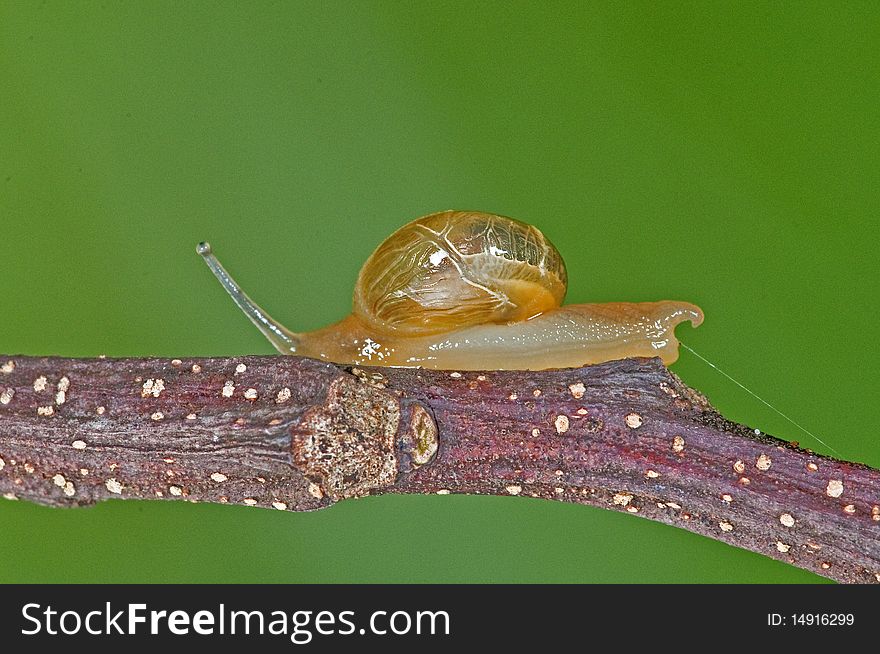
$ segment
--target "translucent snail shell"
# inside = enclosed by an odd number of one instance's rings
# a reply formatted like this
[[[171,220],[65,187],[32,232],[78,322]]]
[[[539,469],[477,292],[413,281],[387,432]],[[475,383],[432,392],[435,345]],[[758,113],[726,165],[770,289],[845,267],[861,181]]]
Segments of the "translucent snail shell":
[[[424,216],[405,225],[383,241],[363,265],[355,287],[352,314],[338,323],[312,332],[296,334],[278,324],[244,294],[214,256],[208,243],[199,244],[198,251],[233,299],[279,351],[346,364],[421,367],[439,369],[538,369],[571,367],[636,356],[659,356],[668,366],[679,356],[674,326],[689,319],[696,328],[703,320],[702,310],[692,304],[678,301],[561,305],[567,289],[567,272],[558,250],[537,228],[513,219],[481,212],[445,211]]]
[[[566,292],[567,278],[564,262],[556,249],[537,228],[515,220],[489,214],[470,212],[443,212],[429,215],[409,223],[396,231],[377,248],[362,267],[354,291],[354,312],[374,328],[418,334],[433,334],[489,323],[504,323],[525,320],[560,306]]]

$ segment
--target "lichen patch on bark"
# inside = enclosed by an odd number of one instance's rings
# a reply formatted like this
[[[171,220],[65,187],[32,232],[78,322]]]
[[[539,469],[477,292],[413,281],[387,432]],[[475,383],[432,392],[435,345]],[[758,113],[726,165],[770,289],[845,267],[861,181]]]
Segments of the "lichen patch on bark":
[[[369,494],[373,490],[390,486],[396,481],[399,465],[396,448],[396,438],[400,421],[400,407],[397,400],[380,389],[359,382],[355,377],[345,375],[332,380],[324,403],[308,409],[297,423],[291,427],[293,463],[307,479],[316,484],[323,494],[335,500]]]

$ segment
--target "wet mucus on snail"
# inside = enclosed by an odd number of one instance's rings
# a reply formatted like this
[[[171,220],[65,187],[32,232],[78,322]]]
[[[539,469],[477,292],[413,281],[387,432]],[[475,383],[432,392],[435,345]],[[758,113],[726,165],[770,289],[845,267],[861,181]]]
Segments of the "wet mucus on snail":
[[[669,300],[635,303],[562,304],[567,288],[567,269],[557,249],[536,227],[507,217],[482,212],[449,210],[421,217],[399,228],[378,246],[361,268],[354,290],[352,313],[340,321],[312,332],[294,333],[277,322],[248,297],[219,262],[206,241],[196,248],[229,295],[279,352],[346,364],[469,370],[568,368],[631,357],[660,357],[667,366],[677,359],[679,343],[673,330],[681,322],[690,321],[695,328],[703,321],[703,313],[695,304]]]

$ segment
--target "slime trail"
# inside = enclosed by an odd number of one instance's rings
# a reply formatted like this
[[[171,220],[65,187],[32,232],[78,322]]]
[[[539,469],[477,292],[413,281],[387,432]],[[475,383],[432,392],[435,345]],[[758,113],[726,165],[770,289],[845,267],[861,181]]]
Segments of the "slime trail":
[[[715,370],[765,405],[796,427],[813,438],[816,441],[827,448],[839,457],[844,458],[841,454],[827,443],[784,413],[768,402],[710,361],[698,353],[692,348],[680,341],[680,345]]]

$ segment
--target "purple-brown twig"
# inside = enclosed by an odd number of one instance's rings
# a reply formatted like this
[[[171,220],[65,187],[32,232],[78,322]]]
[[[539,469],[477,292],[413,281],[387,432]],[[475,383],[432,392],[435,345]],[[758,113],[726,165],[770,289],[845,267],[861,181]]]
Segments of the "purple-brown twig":
[[[265,356],[207,359],[76,359],[9,356],[0,358],[0,494],[60,507],[90,504],[106,498],[173,499],[242,504],[285,510],[316,510],[344,498],[383,493],[462,493],[529,496],[599,506],[670,524],[807,569],[842,582],[880,582],[880,470],[821,456],[729,421],[655,359],[630,359],[568,370],[460,372],[337,366],[299,357]]]

